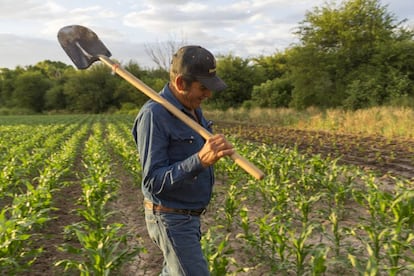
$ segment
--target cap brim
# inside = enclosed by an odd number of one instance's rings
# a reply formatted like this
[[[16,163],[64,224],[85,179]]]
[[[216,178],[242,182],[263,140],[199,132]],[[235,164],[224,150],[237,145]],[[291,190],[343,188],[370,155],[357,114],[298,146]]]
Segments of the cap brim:
[[[198,76],[195,78],[211,91],[221,91],[228,87],[227,86],[225,82],[220,78],[218,76],[210,77],[200,77]]]

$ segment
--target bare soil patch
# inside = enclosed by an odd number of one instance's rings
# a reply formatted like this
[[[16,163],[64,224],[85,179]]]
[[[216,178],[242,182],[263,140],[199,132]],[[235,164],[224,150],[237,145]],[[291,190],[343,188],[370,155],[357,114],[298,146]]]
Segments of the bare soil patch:
[[[288,147],[295,147],[300,151],[304,153],[315,154],[320,154],[325,157],[338,158],[340,163],[355,165],[385,174],[389,174],[395,176],[401,176],[409,179],[414,178],[414,140],[390,138],[379,136],[369,136],[361,135],[341,134],[319,131],[310,131],[267,126],[261,126],[245,124],[224,122],[217,123],[216,132],[221,132],[236,135],[244,139],[255,142],[270,143]]]

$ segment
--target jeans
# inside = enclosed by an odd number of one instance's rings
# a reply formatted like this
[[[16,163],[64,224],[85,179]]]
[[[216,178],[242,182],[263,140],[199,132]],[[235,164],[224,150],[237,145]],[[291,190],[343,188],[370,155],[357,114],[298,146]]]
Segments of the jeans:
[[[157,246],[162,250],[164,258],[164,266],[160,275],[181,276],[181,275],[190,276],[199,276],[210,275],[207,264],[202,251],[200,241],[201,237],[200,222],[200,217],[180,214],[162,213],[155,213],[151,210],[145,209],[145,216],[147,228],[150,237]]]

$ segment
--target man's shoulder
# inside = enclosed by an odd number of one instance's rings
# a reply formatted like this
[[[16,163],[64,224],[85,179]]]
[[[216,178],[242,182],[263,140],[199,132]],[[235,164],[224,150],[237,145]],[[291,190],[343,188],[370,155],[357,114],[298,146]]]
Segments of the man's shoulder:
[[[140,109],[140,111],[148,111],[152,110],[157,109],[159,108],[160,104],[152,100],[148,100]]]
[[[145,113],[151,113],[155,115],[156,116],[160,115],[164,115],[167,113],[168,113],[164,106],[159,103],[152,100],[146,102],[140,109],[138,116],[139,116]]]

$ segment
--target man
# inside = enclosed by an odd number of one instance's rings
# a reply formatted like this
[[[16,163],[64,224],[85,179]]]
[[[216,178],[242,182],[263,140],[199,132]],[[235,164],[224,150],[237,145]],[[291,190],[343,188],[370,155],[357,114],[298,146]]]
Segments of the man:
[[[160,104],[150,100],[141,109],[134,123],[133,134],[139,153],[142,170],[142,191],[144,195],[145,216],[148,232],[151,238],[163,252],[164,260],[164,266],[161,275],[209,275],[208,266],[201,249],[200,240],[201,236],[200,225],[200,218],[211,199],[214,178],[212,165],[221,158],[235,153],[233,147],[222,134],[217,134],[206,140],[168,111]],[[186,46],[179,49],[173,56],[170,69],[170,80],[159,94],[201,125],[211,131],[211,123],[204,118],[200,106],[202,101],[212,96],[212,92],[224,90],[227,86],[216,74],[216,62],[214,56],[207,50],[199,46]]]

